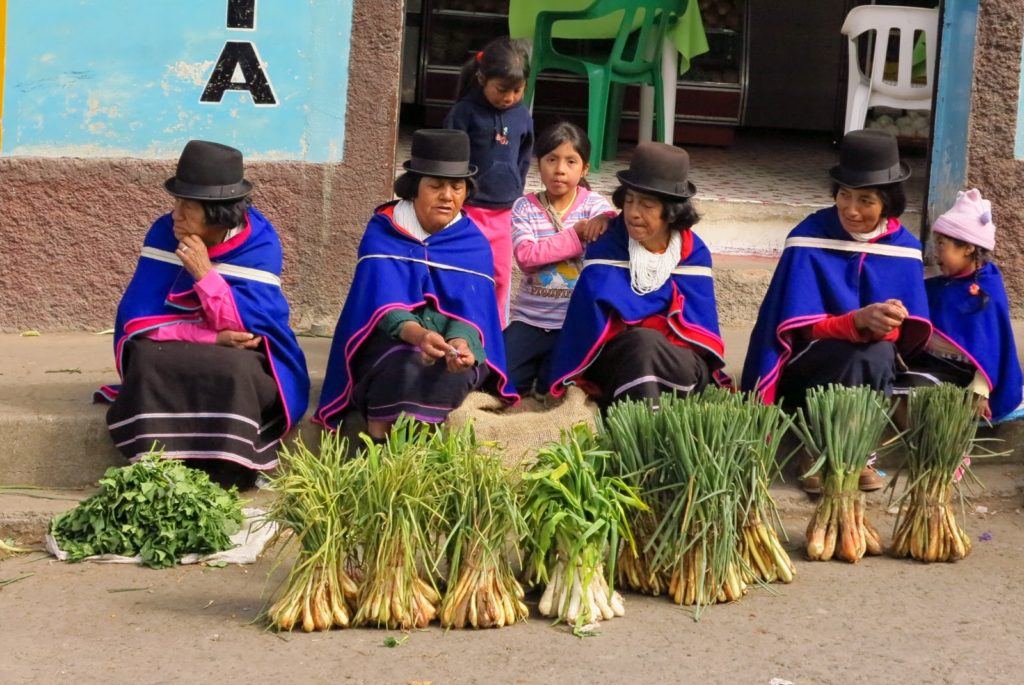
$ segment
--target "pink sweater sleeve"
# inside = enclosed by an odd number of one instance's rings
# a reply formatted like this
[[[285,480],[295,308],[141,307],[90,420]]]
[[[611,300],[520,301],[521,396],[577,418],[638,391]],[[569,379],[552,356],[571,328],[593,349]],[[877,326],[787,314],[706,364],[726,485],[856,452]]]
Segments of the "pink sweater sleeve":
[[[204,277],[195,283],[195,290],[200,300],[209,327],[216,331],[225,330],[246,331],[235,303],[231,289],[220,273],[215,270],[211,269]]]
[[[583,246],[575,230],[567,228],[557,234],[540,239],[526,239],[515,245],[514,250],[515,257],[520,268],[531,270],[539,268],[543,266],[578,257],[583,254]]]
[[[215,344],[217,339],[217,332],[210,328],[205,323],[179,323],[181,324],[166,325],[144,333],[145,337],[157,341],[179,341],[206,344]]]
[[[203,278],[196,282],[194,289],[201,303],[204,320],[202,323],[183,323],[165,326],[150,331],[145,334],[148,338],[157,341],[168,341],[175,340],[205,344],[215,344],[219,330],[232,330],[241,331],[245,330],[233,298],[230,287],[219,273],[211,269]]]

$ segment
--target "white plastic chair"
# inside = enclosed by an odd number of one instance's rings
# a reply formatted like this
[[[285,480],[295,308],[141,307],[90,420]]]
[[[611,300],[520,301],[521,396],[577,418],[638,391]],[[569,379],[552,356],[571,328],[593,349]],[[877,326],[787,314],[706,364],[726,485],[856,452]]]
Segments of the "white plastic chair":
[[[842,28],[842,34],[848,37],[849,68],[845,132],[864,128],[868,109],[874,106],[884,106],[912,110],[930,110],[932,105],[932,85],[934,76],[938,25],[938,10],[899,6],[864,5],[856,7],[849,12]],[[912,83],[914,41],[919,30],[925,34],[926,54],[926,75],[924,83]],[[884,79],[890,33],[894,30],[899,31],[899,55],[896,82]],[[861,67],[858,52],[858,37],[869,31],[875,31],[870,71],[867,75]]]

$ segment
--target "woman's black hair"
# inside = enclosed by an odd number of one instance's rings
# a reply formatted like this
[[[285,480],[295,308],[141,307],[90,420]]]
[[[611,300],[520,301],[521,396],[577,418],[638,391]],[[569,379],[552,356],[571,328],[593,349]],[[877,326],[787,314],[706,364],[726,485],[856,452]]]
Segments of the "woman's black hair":
[[[567,121],[560,121],[543,130],[534,143],[534,149],[538,162],[545,156],[565,143],[569,143],[580,156],[585,166],[589,163],[591,144],[587,134],[579,127]],[[579,185],[589,190],[591,187],[585,176],[581,176]]]
[[[498,37],[487,43],[485,47],[466,62],[461,69],[457,87],[458,99],[461,99],[480,87],[480,76],[484,82],[492,79],[496,79],[513,84],[525,83],[529,76],[530,70],[529,60],[530,56],[523,44],[508,37]]]
[[[394,193],[398,198],[411,201],[415,199],[417,195],[420,182],[425,176],[415,172],[407,171],[396,179],[393,186]],[[476,190],[476,184],[473,178],[469,177],[464,179],[467,189],[466,200],[474,195]]]
[[[680,231],[689,229],[697,223],[701,218],[689,198],[683,199],[672,198],[634,189],[635,192],[649,195],[658,199],[662,204],[662,217],[668,224],[669,229]],[[616,208],[621,210],[624,205],[626,191],[631,188],[621,184],[612,194],[612,202]]]
[[[905,212],[907,201],[902,181],[891,184],[859,188],[855,190],[873,190],[879,193],[883,206],[882,216],[886,218],[898,218]],[[831,196],[835,199],[842,185],[835,181],[831,181]]]
[[[203,209],[205,222],[209,226],[214,226],[231,229],[240,226],[245,223],[247,211],[251,203],[248,197],[224,201],[198,200]]]

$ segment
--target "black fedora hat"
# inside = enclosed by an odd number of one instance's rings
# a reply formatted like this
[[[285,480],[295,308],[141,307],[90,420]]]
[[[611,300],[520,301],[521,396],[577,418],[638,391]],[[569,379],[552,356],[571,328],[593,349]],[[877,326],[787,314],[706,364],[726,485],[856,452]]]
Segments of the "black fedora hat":
[[[203,200],[228,200],[239,199],[248,195],[252,190],[252,184],[243,178],[243,159],[240,151],[232,147],[209,141],[193,140],[187,143],[180,156],[175,176],[165,181],[164,188],[172,195],[186,199]]]
[[[858,130],[847,133],[841,142],[839,163],[828,172],[831,179],[843,186],[851,188],[862,188],[892,184],[906,180],[911,174],[909,165],[900,160],[897,140],[892,134],[879,130]]]
[[[688,153],[684,149],[663,143],[653,142],[639,144],[634,150],[628,170],[617,172],[617,177],[623,185],[641,192],[650,193],[672,199],[684,199],[692,197],[696,192],[696,187],[688,179],[690,162]]]
[[[464,131],[443,129],[422,129],[414,132],[411,149],[411,158],[403,163],[403,168],[407,171],[426,176],[445,178],[466,178],[474,176],[478,167],[469,163],[470,153],[470,143],[468,135]]]

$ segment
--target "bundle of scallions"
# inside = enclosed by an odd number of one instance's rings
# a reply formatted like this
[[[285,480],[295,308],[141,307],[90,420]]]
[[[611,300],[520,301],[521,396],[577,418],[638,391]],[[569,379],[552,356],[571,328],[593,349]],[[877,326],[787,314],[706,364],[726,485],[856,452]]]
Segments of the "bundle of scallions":
[[[703,608],[713,603],[739,600],[748,589],[742,577],[743,561],[740,554],[738,524],[741,498],[738,486],[744,451],[750,449],[750,418],[728,402],[707,403],[688,399],[662,407],[668,462],[665,467],[671,472],[673,498],[659,524],[655,536],[657,543],[656,564],[666,564],[671,570],[669,596],[678,604],[695,606],[695,618],[699,619]]]
[[[346,461],[347,442],[340,434],[325,433],[321,439],[319,454],[314,454],[299,440],[279,450],[279,468],[267,488],[276,494],[266,518],[278,524],[281,533],[289,533],[298,547],[297,558],[283,586],[283,590],[264,615],[272,628],[289,631],[300,625],[305,632],[350,626],[357,597],[359,577],[355,530],[352,521],[356,498],[361,488],[363,470],[361,460]]]
[[[651,402],[623,400],[610,406],[600,421],[599,438],[601,445],[615,455],[608,462],[608,470],[621,478],[637,492],[647,508],[643,510],[634,510],[631,515],[631,525],[636,545],[620,545],[616,566],[616,582],[622,587],[638,592],[656,596],[666,591],[671,575],[667,568],[655,566],[653,551],[650,544],[659,520],[671,499],[671,493],[664,489],[664,459],[662,414],[654,411]],[[671,403],[671,396],[665,395],[661,401]]]
[[[441,604],[440,619],[444,628],[496,628],[514,624],[528,618],[528,609],[523,602],[524,592],[512,569],[510,557],[518,552],[518,543],[525,535],[525,523],[519,507],[517,486],[520,478],[502,464],[500,457],[482,453],[470,424],[463,428],[435,434],[436,459],[448,484],[444,509],[446,521],[446,554],[449,569],[447,587]]]
[[[778,405],[765,404],[750,395],[737,395],[737,408],[749,417],[750,441],[748,449],[740,453],[739,475],[740,509],[740,553],[744,563],[744,579],[747,583],[758,582],[791,582],[796,572],[795,567],[780,539],[778,531],[784,530],[778,510],[770,493],[770,484],[779,475],[786,460],[778,460],[778,451],[792,422]]]
[[[613,589],[615,556],[621,539],[631,547],[634,543],[629,524],[630,510],[644,510],[645,506],[634,491],[620,478],[608,474],[605,462],[613,455],[599,447],[589,428],[579,425],[564,433],[561,440],[542,449],[528,472],[524,474],[525,486],[523,509],[527,524],[527,570],[534,583],[547,585],[538,606],[540,613],[573,625],[575,632],[600,620],[625,615],[622,597]]]
[[[438,468],[433,445],[436,429],[404,416],[394,424],[386,442],[380,445],[365,437],[364,474],[352,524],[359,531],[364,553],[365,579],[361,586],[354,623],[358,625],[373,625],[405,630],[426,627],[438,614],[440,595],[436,587],[440,547],[445,528],[443,511],[445,482],[443,468]]]
[[[779,537],[779,531],[784,530],[780,516],[770,492],[770,485],[775,478],[780,476],[786,459],[778,460],[778,453],[784,437],[792,423],[788,416],[776,405],[765,404],[752,395],[710,385],[699,393],[683,398],[664,396],[660,403],[664,410],[671,412],[690,405],[714,403],[726,405],[736,413],[737,426],[746,427],[746,436],[739,435],[738,439],[747,444],[746,448],[735,452],[738,462],[736,472],[737,479],[739,540],[740,552],[743,562],[743,581],[748,584],[756,582],[791,582],[795,573],[795,568]]]
[[[882,554],[882,546],[878,532],[866,518],[864,494],[859,489],[860,474],[880,446],[885,429],[892,425],[893,403],[880,392],[865,386],[851,388],[835,385],[808,390],[805,406],[798,410],[796,428],[804,447],[816,461],[806,475],[820,472],[822,476],[822,496],[807,529],[807,557],[811,560],[830,560],[834,556],[852,563],[860,560],[866,554]]]
[[[963,500],[964,490],[976,478],[968,467],[977,447],[977,402],[972,390],[946,384],[937,386],[917,389],[908,397],[908,426],[904,439],[907,455],[905,465],[889,485],[894,490],[900,477],[905,477],[908,485],[898,501],[899,509],[890,553],[897,557],[910,557],[924,562],[955,561],[965,558],[971,552],[971,541],[954,513],[952,499],[954,492]]]

